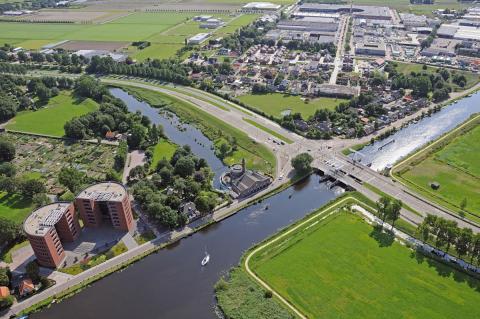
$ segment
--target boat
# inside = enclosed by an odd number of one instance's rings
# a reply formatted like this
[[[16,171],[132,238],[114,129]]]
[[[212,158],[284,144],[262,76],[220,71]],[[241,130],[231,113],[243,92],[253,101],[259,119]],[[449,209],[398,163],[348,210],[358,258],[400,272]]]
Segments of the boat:
[[[208,263],[210,259],[210,255],[206,252],[205,253],[205,257],[202,259],[201,264],[203,266],[204,266]]]

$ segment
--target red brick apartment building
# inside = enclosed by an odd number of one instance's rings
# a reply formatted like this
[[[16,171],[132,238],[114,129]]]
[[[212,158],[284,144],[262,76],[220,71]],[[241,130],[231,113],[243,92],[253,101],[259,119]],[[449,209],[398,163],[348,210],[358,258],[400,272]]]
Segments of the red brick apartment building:
[[[106,182],[93,185],[82,191],[76,198],[74,203],[66,202],[59,202],[41,207],[34,211],[24,222],[24,229],[37,259],[38,263],[42,266],[56,268],[65,260],[65,253],[62,243],[75,241],[79,237],[81,229],[75,210],[77,209],[85,227],[98,227],[102,225],[111,225],[113,228],[129,232],[134,226],[133,216],[128,193],[125,187],[121,184],[113,182]]]

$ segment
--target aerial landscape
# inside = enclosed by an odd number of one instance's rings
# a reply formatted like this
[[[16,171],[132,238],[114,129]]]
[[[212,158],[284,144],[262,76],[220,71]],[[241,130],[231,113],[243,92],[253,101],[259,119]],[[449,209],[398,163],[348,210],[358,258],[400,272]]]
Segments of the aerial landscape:
[[[261,2],[241,0],[0,0],[0,319],[127,318],[480,318],[480,283],[480,3],[468,0],[276,0]]]

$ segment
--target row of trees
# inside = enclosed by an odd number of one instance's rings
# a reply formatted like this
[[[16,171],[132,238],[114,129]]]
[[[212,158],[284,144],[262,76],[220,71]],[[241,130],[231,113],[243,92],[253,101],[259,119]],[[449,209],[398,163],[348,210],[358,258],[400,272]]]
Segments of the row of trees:
[[[188,69],[178,61],[174,60],[149,60],[143,63],[135,64],[128,64],[116,62],[110,57],[96,57],[98,56],[92,58],[90,63],[86,69],[87,72],[93,74],[113,74],[135,76],[154,79],[164,81],[185,85],[189,85],[192,83],[188,78]]]
[[[469,228],[460,228],[455,221],[448,220],[434,215],[428,215],[419,226],[417,230],[418,235],[426,242],[433,242],[434,246],[440,249],[445,249],[447,253],[453,245],[455,250],[460,258],[466,257],[470,257],[470,262],[476,261],[480,263],[480,234],[473,234],[473,231]]]
[[[135,199],[149,216],[160,224],[171,229],[178,227],[184,226],[187,221],[187,217],[180,209],[181,205],[188,202],[193,202],[200,213],[205,214],[213,210],[217,203],[218,195],[212,189],[211,183],[213,175],[204,159],[200,159],[192,154],[189,145],[178,148],[170,160],[163,158],[157,164],[155,173],[148,179],[145,178],[149,172],[150,162],[143,166],[139,166],[133,169],[129,177],[129,183],[133,185],[133,192]]]

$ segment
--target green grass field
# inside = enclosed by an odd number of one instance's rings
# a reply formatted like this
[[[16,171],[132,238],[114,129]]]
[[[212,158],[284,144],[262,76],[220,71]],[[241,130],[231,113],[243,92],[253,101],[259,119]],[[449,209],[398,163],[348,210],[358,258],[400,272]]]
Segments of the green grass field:
[[[271,93],[269,94],[250,94],[237,97],[240,101],[267,114],[278,118],[282,118],[282,112],[289,110],[293,113],[301,113],[303,118],[307,119],[314,114],[317,109],[327,109],[334,110],[337,105],[347,100],[332,98],[322,97],[311,100],[306,104],[299,96],[286,95],[279,93]]]
[[[152,162],[150,168],[151,170],[155,170],[159,161],[165,157],[168,161],[172,157],[174,153],[177,148],[175,144],[173,144],[167,140],[161,139],[153,148],[153,153]]]
[[[200,23],[189,20],[195,15],[194,13],[146,12],[136,12],[127,16],[102,24],[76,24],[70,23],[66,24],[56,23],[24,23],[0,22],[0,44],[7,43],[29,49],[39,49],[45,45],[65,40],[100,41],[139,41],[143,40],[151,42],[151,46],[143,50],[129,49],[128,53],[134,58],[140,61],[150,58],[162,59],[172,57],[178,49],[182,47],[186,38],[200,32],[208,32],[199,27]],[[213,16],[223,19],[228,25],[215,31],[215,35],[225,35],[233,32],[241,26],[252,22],[259,15],[244,15],[234,18],[224,14],[214,14]]]
[[[480,162],[477,155],[480,154],[480,126],[476,127],[464,134],[456,138],[447,145],[441,149],[420,162],[410,167],[411,168],[403,173],[400,169],[399,177],[406,181],[417,190],[433,200],[455,211],[459,211],[460,204],[465,197],[467,200],[466,210],[480,216]],[[430,182],[438,182],[440,186],[439,190],[433,190],[430,186]],[[475,218],[469,214],[465,216],[480,221],[480,218]]]
[[[55,97],[50,99],[48,105],[35,111],[25,111],[18,114],[11,120],[9,122],[6,127],[9,130],[40,134],[60,137],[64,135],[64,125],[66,122],[74,117],[82,115],[96,110],[98,106],[97,103],[92,100],[88,99],[78,102],[68,93],[63,92]]]
[[[238,145],[238,150],[223,160],[228,165],[241,162],[242,158],[245,158],[247,166],[251,169],[259,170],[271,174],[275,173],[276,161],[274,154],[267,148],[263,145],[257,143],[248,137],[248,135],[220,120],[206,112],[199,109],[190,104],[173,97],[161,93],[139,88],[131,87],[122,87],[130,93],[134,95],[138,98],[144,100],[152,105],[159,105],[168,104],[167,108],[178,115],[183,120],[193,124],[200,128],[204,134],[218,146],[224,141],[226,137],[235,137]]]
[[[428,65],[426,70],[423,70],[423,64],[411,63],[407,63],[395,62],[397,65],[397,71],[404,74],[410,74],[411,72],[420,73],[425,71],[429,74],[434,74],[440,68],[429,66]],[[461,90],[469,88],[480,82],[480,78],[479,75],[468,71],[458,70],[449,70],[452,75],[455,72],[462,74],[466,77],[467,81],[466,86],[463,88],[458,87],[457,85],[451,82],[451,76],[448,81],[453,88],[457,90]]]
[[[0,192],[0,217],[8,219],[17,223],[22,223],[25,218],[30,214],[32,207],[31,201],[27,200],[16,194],[10,195],[4,192]]]
[[[480,316],[480,311],[476,305],[480,302],[480,282],[475,279],[406,248],[397,242],[389,235],[382,233],[351,213],[340,212],[322,221],[313,222],[256,254],[250,264],[257,275],[265,281],[309,318],[476,318]]]

